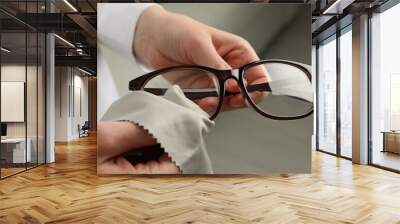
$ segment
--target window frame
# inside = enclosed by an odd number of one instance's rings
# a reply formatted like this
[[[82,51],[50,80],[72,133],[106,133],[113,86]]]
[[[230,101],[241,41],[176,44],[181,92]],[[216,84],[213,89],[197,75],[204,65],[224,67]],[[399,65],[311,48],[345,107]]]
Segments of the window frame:
[[[348,32],[352,32],[352,23],[349,23],[331,35],[320,41],[316,44],[316,80],[316,113],[316,151],[322,152],[331,155],[348,160],[352,160],[353,158],[342,155],[341,150],[341,126],[340,105],[341,101],[340,97],[341,93],[340,87],[341,81],[340,51],[340,37]],[[336,88],[336,149],[335,153],[330,152],[320,148],[319,137],[319,122],[320,122],[318,109],[320,103],[319,90],[320,86],[319,61],[319,52],[318,50],[321,44],[330,42],[331,41],[336,41],[336,84],[335,82]]]

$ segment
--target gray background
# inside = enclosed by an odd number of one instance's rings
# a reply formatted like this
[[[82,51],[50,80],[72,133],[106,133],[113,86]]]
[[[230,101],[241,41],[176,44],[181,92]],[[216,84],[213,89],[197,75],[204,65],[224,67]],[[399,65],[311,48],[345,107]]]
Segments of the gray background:
[[[264,118],[250,109],[241,109],[236,111],[220,113],[216,120],[216,126],[207,137],[206,141],[215,173],[252,173],[256,174],[279,173],[311,173],[311,141],[313,116],[295,121],[276,121]],[[241,36],[250,42],[257,52],[261,59],[268,59],[277,58],[295,61],[311,65],[311,17],[309,5],[299,4],[245,4],[241,3],[225,4],[212,3],[208,4],[184,4],[169,3],[161,5],[166,9],[189,16],[203,23]]]

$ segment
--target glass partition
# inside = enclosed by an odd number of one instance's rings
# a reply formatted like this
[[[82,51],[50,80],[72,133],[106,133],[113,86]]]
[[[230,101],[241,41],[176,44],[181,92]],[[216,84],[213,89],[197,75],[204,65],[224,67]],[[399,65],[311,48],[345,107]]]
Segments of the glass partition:
[[[34,167],[38,165],[39,155],[39,106],[40,108],[39,99],[39,80],[40,54],[39,47],[41,40],[38,38],[44,36],[39,36],[39,32],[32,28],[27,27],[27,94],[27,137],[27,141],[29,145],[27,149],[31,151],[30,160],[27,164],[28,168]],[[41,4],[37,1],[27,2],[27,7],[26,12],[31,13],[37,13],[41,12]]]
[[[26,59],[26,32],[3,33],[1,35],[1,45],[2,49],[1,56],[1,112],[2,137],[1,142],[1,176],[5,177],[25,170],[27,159],[29,160],[31,151],[27,150],[27,142],[26,103],[26,77],[27,72]]]
[[[37,159],[38,155],[37,153],[38,145],[37,136],[38,128],[37,124],[38,120],[37,108],[38,102],[37,103],[38,93],[37,83],[38,75],[38,69],[37,64],[38,58],[37,53],[37,45],[38,37],[36,32],[28,32],[27,35],[27,94],[28,92],[26,101],[27,107],[26,106],[27,114],[27,140],[28,144],[27,149],[30,153],[29,155],[30,157],[27,163],[27,168],[33,167],[37,165]]]
[[[397,27],[400,20],[400,3],[381,13],[374,15],[371,20],[372,48],[372,61],[371,65],[372,69],[371,73],[370,122],[371,122],[370,129],[371,146],[370,157],[372,164],[395,170],[400,171],[400,65],[399,61],[400,43],[400,32]]]
[[[318,106],[317,110],[318,116],[318,137],[317,141],[319,150],[336,154],[336,83],[336,36],[332,36],[332,37],[320,44],[318,48],[318,57],[317,61],[318,65]]]
[[[39,31],[17,20],[11,16],[0,12],[0,19],[7,19],[8,23],[13,23],[12,27],[4,23],[0,23],[0,43],[1,49],[0,66],[1,96],[0,100],[1,122],[0,169],[0,177],[1,179],[41,164],[45,163],[45,63],[46,57],[45,46],[46,42],[45,35]],[[17,2],[7,2],[13,6],[18,5],[18,13],[28,12],[33,13],[43,12],[44,1],[21,1]],[[1,6],[11,6],[2,1]]]
[[[340,43],[340,94],[340,155],[349,158],[353,157],[352,156],[352,37],[351,26],[350,26],[343,30],[341,35],[339,39]]]

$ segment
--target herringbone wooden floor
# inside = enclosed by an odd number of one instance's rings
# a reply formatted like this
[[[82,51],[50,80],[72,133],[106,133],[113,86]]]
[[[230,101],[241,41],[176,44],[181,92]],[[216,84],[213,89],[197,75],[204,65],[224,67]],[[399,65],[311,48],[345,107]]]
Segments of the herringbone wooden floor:
[[[318,152],[313,152],[313,175],[299,175],[259,177],[254,176],[182,177],[146,177],[114,176],[100,177],[96,175],[96,139],[92,137],[80,141],[57,145],[56,163],[40,167],[4,180],[0,181],[0,223],[158,223],[374,223],[400,223],[400,175],[367,166],[352,165],[351,162]]]

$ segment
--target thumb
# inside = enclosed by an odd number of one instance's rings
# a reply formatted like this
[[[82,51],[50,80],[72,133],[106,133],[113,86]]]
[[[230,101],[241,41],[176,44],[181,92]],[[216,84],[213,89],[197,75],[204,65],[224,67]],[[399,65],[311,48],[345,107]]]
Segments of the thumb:
[[[196,50],[192,51],[192,59],[195,64],[210,67],[216,69],[225,70],[231,69],[231,67],[218,53],[214,45],[213,44],[211,39],[207,41],[202,41],[197,45]]]

